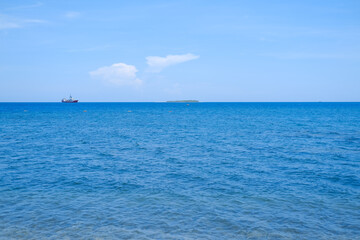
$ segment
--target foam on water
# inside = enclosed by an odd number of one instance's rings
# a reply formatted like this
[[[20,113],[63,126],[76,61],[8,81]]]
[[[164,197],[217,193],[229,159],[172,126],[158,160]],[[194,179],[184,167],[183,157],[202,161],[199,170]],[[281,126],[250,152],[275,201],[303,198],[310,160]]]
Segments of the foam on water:
[[[352,239],[360,239],[360,103],[190,103],[87,103],[69,104],[47,103],[0,103],[0,239],[110,239],[123,238],[146,239]]]

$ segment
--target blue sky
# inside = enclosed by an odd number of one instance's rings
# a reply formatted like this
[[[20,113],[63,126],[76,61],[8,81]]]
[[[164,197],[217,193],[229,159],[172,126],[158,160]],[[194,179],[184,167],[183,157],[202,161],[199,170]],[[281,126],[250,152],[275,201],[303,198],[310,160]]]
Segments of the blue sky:
[[[59,101],[70,94],[82,101],[162,101],[178,99],[197,99],[201,101],[360,101],[360,0],[307,0],[291,1],[283,0],[213,1],[209,0],[173,1],[80,1],[4,1],[0,2],[0,101]]]

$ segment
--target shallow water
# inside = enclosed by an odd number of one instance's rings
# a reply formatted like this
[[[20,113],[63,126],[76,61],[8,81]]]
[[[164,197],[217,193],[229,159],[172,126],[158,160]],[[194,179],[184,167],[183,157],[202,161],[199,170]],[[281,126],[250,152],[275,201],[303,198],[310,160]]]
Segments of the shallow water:
[[[0,103],[0,239],[354,239],[360,239],[360,103],[189,103],[84,103],[72,104],[50,103]]]

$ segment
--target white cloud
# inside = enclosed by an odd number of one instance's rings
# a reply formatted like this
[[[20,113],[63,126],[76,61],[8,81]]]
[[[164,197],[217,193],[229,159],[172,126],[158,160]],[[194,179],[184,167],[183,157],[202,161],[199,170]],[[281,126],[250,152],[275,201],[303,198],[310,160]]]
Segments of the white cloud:
[[[18,22],[13,19],[10,18],[6,15],[1,15],[0,13],[0,29],[7,29],[16,28],[20,28],[21,26]]]
[[[28,23],[47,23],[47,21],[38,19],[26,19],[24,20],[23,21],[23,22]]]
[[[6,29],[21,28],[27,25],[34,24],[46,23],[46,21],[37,19],[20,19],[12,17],[8,15],[4,15],[0,14],[0,30],[2,29]]]
[[[66,12],[65,15],[66,18],[71,19],[78,18],[81,14],[80,12],[70,11],[68,12]]]
[[[149,67],[149,70],[153,72],[159,72],[163,70],[165,68],[169,66],[181,63],[199,58],[199,56],[193,54],[187,53],[189,54],[177,55],[168,55],[165,57],[154,56],[150,56],[146,57],[147,63]]]
[[[8,8],[5,10],[12,10],[25,9],[36,8],[41,6],[44,4],[41,2],[36,2],[36,3],[29,5],[21,5],[13,7]]]
[[[22,27],[18,24],[13,22],[2,21],[0,18],[0,29],[8,29],[15,28],[19,28]]]
[[[97,70],[90,72],[90,75],[95,78],[117,85],[121,86],[122,85],[127,85],[138,86],[142,84],[142,80],[138,79],[136,76],[136,72],[138,71],[135,66],[131,65],[128,65],[124,63],[116,63],[112,65],[99,68]]]

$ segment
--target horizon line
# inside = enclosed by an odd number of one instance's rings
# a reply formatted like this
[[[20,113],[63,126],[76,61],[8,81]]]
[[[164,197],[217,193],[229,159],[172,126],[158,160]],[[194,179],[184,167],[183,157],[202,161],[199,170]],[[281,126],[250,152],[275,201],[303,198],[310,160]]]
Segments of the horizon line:
[[[81,102],[80,101],[76,103],[188,103],[186,104],[193,103],[360,103],[360,101],[209,101],[189,102],[177,102],[157,101],[107,101],[89,102],[85,101]],[[61,103],[63,102],[55,101],[0,101],[0,103]]]

